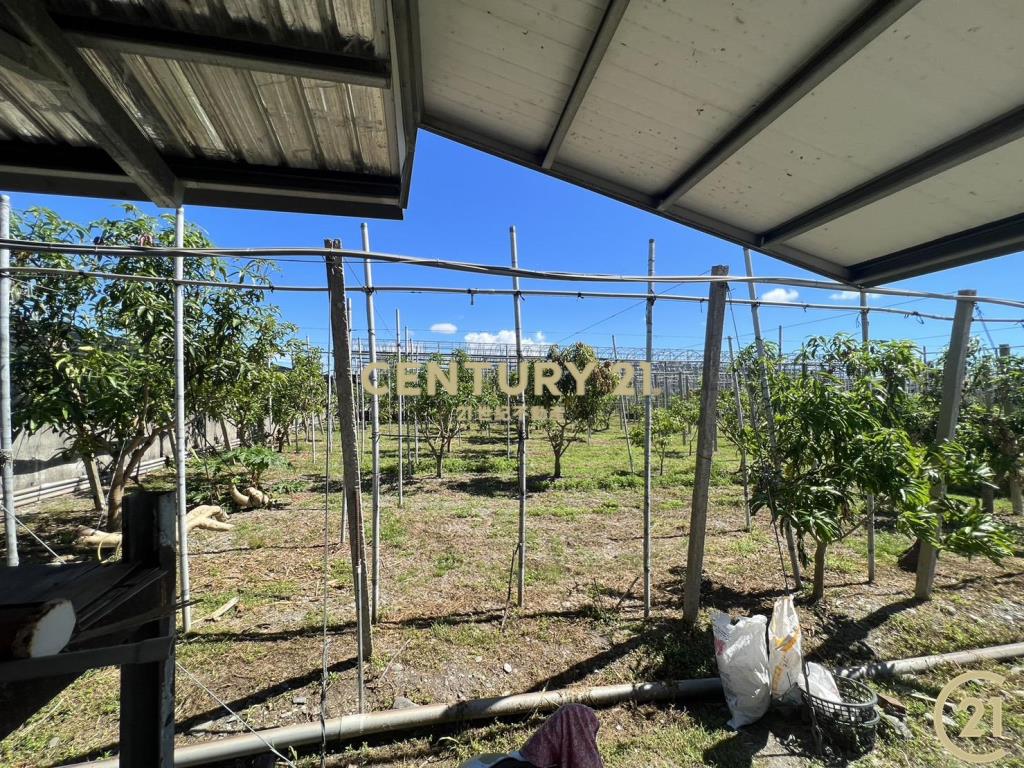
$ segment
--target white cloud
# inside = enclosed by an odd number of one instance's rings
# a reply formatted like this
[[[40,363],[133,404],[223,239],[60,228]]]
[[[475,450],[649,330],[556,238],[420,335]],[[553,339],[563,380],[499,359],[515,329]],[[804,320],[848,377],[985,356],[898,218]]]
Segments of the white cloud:
[[[829,295],[829,298],[836,301],[853,301],[859,299],[859,293],[855,291],[850,291],[844,290],[839,292],[835,292]]]
[[[514,348],[515,342],[515,334],[513,330],[499,330],[496,334],[487,332],[470,332],[465,334],[464,339],[470,349],[477,345],[482,347],[496,345],[507,345]],[[538,331],[532,337],[528,336],[523,339],[524,348],[544,346],[548,343],[543,332]]]
[[[769,290],[762,294],[761,299],[767,301],[785,303],[791,303],[796,301],[799,296],[798,290],[781,287],[778,287],[773,289]]]
[[[447,322],[442,322],[440,323],[435,323],[430,326],[430,331],[434,333],[443,334],[454,334],[459,330],[455,324]]]

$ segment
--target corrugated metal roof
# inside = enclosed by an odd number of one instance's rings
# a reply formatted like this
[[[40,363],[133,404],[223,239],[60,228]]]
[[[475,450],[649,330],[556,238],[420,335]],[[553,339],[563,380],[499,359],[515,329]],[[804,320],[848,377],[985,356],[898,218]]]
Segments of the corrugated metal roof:
[[[415,133],[415,111],[403,108],[403,76],[410,64],[399,61],[399,48],[411,48],[407,3],[378,0],[194,0],[52,0],[43,7],[32,0],[16,0],[3,4],[0,26],[15,49],[0,60],[0,137],[5,143],[0,182],[9,187],[105,196],[138,185],[138,195],[164,203],[188,201],[270,208],[277,193],[282,208],[398,217],[405,202]],[[104,107],[92,103],[99,89],[116,100]],[[106,152],[123,171],[119,178],[101,154]]]

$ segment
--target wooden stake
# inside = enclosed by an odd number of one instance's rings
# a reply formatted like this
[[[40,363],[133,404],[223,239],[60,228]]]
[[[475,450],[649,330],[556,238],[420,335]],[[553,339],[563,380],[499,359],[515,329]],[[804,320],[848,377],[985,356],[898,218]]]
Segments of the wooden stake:
[[[876,551],[875,528],[875,500],[873,495],[869,494],[866,499],[866,518],[865,523],[867,531],[867,573],[868,583],[874,583],[876,578]],[[861,322],[862,340],[865,350],[869,342],[869,324],[868,297],[864,291],[860,291]]]
[[[520,409],[517,432],[518,460],[519,518],[518,539],[518,576],[517,605],[522,608],[525,603],[526,565],[527,461],[526,428],[526,398],[524,389],[520,397]],[[520,378],[526,375],[522,339],[521,298],[519,294],[519,277],[513,277],[514,324],[516,341],[517,373]],[[510,230],[511,264],[513,268],[518,268],[518,255],[516,231],[514,225]]]
[[[716,419],[723,334],[728,285],[724,282],[715,282],[710,285],[703,363],[697,436],[695,476],[690,518],[684,599],[684,621],[695,626],[699,614],[701,580],[702,576],[714,440],[717,423]],[[724,276],[728,274],[728,266],[719,265],[712,268],[712,276]]]
[[[969,348],[971,324],[975,306],[973,299],[977,292],[973,290],[960,290],[957,295],[964,298],[957,301],[952,328],[949,348],[946,355],[942,382],[943,386],[936,437],[936,445],[954,439],[961,402],[967,353]],[[915,589],[915,598],[922,600],[930,599],[934,581],[938,552],[931,544],[924,540],[920,540]],[[937,483],[932,489],[932,497],[937,500],[945,496],[946,489],[944,483]]]
[[[751,281],[747,283],[751,305],[751,312],[758,358],[761,365],[761,384],[766,430],[772,457],[778,471],[779,461],[774,420],[774,410],[771,403],[770,385],[767,373],[767,358],[761,328],[755,283]],[[794,535],[790,526],[784,523],[783,527],[796,590],[802,589],[802,580],[800,564]],[[743,248],[747,277],[753,277],[752,262],[749,249]]]
[[[651,558],[652,456],[653,374],[647,392],[644,397],[644,488],[642,513],[643,517],[643,592],[644,614],[645,618],[650,617],[652,584],[651,569]],[[646,302],[646,362],[650,368],[653,361],[653,315],[655,300],[653,281],[648,281],[648,296]],[[653,277],[655,273],[655,240],[650,238],[648,254],[648,275]]]
[[[739,446],[741,465],[740,464],[744,498],[745,530],[750,533],[751,527],[751,520],[749,498],[749,480],[745,446],[742,439],[745,423],[742,402],[739,376],[735,366],[734,352],[731,335],[728,339],[729,361],[737,411],[738,426],[741,437]]]
[[[349,539],[354,587],[356,591],[357,615],[357,633],[361,655],[372,656],[372,639],[367,588],[363,574],[365,570],[365,550],[364,529],[361,500],[360,455],[356,436],[354,391],[351,360],[350,329],[344,301],[345,297],[344,267],[340,256],[329,253],[326,257],[327,275],[330,303],[336,392],[341,434],[344,491],[347,502]]]

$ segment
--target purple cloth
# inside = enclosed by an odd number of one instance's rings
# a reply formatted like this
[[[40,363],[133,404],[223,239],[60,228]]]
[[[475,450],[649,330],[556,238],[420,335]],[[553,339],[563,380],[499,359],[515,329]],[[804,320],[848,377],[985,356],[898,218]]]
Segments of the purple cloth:
[[[599,720],[591,708],[578,704],[570,704],[562,707],[546,720],[520,751],[521,756],[539,768],[604,768],[597,746],[597,735],[600,725]]]

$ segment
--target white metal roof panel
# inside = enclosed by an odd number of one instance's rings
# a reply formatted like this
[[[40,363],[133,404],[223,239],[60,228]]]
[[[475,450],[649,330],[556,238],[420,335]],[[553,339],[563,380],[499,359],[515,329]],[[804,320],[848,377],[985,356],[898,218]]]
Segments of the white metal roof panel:
[[[665,3],[660,0],[634,0],[629,5],[559,155],[569,165],[654,195],[661,191],[729,125],[744,115],[765,91],[777,85],[781,77],[804,59],[825,30],[837,29],[859,4],[859,0],[838,0],[826,3],[797,0],[714,2]]]

